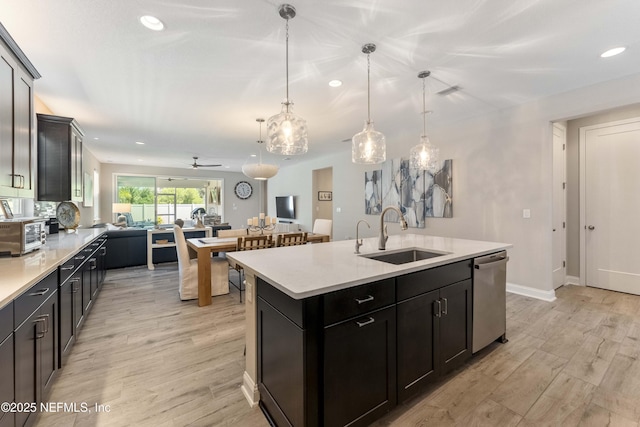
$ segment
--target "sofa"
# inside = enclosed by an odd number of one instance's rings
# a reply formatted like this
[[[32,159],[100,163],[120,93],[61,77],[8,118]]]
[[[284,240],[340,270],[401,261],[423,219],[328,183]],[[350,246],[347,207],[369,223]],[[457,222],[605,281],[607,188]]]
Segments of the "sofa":
[[[112,269],[146,265],[147,263],[147,230],[140,228],[124,228],[126,229],[110,230],[106,231],[107,241],[107,251],[105,261],[106,269]],[[168,247],[166,248],[158,248],[153,250],[153,263],[176,262],[177,256],[175,247]],[[170,241],[174,241],[173,229],[167,229],[167,233],[153,234],[154,241],[158,239],[167,239]],[[196,230],[185,231],[185,238],[204,237],[204,231]],[[213,226],[213,235],[216,236],[218,229],[230,229],[230,225],[221,225],[219,226]]]

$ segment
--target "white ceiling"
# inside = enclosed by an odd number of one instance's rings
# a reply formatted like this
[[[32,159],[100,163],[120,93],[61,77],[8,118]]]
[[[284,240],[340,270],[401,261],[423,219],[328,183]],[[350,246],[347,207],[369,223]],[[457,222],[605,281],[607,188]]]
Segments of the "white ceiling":
[[[374,42],[378,50],[371,55],[372,119],[391,145],[402,135],[414,133],[417,144],[421,130],[422,85],[417,72],[430,69],[432,76],[427,81],[427,109],[435,111],[427,119],[433,125],[448,124],[489,110],[502,109],[561,92],[636,73],[640,70],[640,0],[452,0],[291,0],[298,14],[290,23],[290,92],[297,113],[308,120],[310,149],[303,159],[350,148],[343,140],[360,131],[366,116],[366,56],[360,51],[363,43]],[[258,126],[254,119],[278,114],[285,91],[285,22],[277,13],[278,0],[19,0],[0,0],[0,20],[43,76],[36,83],[36,95],[56,114],[76,118],[86,133],[86,146],[102,162],[189,168],[194,155],[203,163],[220,163],[237,172],[251,153],[257,153]],[[138,17],[149,14],[159,17],[167,26],[163,32],[153,32],[140,25]],[[627,52],[607,60],[598,57],[605,49],[627,45]],[[435,94],[449,85],[459,85],[463,90],[447,97]],[[344,81],[343,87],[331,88],[327,83],[334,78]],[[285,167],[288,163],[279,157],[273,159]]]

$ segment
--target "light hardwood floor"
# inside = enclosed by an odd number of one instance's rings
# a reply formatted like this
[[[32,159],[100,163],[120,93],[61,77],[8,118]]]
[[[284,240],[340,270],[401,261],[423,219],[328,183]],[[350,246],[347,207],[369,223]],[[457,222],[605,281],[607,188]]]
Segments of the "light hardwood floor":
[[[66,365],[59,373],[48,401],[109,405],[110,412],[40,414],[36,426],[268,426],[258,408],[250,409],[239,389],[244,368],[244,305],[239,304],[237,290],[230,295],[214,297],[212,306],[199,308],[196,301],[180,302],[177,293],[177,269],[175,264],[164,264],[152,271],[142,268],[109,271],[103,290],[84,327]],[[567,286],[557,290],[558,301],[550,303],[511,294],[507,298],[507,344],[494,343],[473,357],[464,368],[442,379],[416,398],[402,405],[377,422],[374,426],[638,426],[640,422],[640,297],[578,286]]]

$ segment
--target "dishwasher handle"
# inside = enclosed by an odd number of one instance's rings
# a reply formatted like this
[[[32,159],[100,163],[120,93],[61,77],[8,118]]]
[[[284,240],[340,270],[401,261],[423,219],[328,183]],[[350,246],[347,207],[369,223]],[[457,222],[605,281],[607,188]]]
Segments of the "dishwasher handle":
[[[504,256],[506,257],[501,258],[496,261],[486,263],[478,264],[474,264],[474,268],[480,270],[494,267],[502,264],[506,264],[508,262],[509,258],[508,256]]]

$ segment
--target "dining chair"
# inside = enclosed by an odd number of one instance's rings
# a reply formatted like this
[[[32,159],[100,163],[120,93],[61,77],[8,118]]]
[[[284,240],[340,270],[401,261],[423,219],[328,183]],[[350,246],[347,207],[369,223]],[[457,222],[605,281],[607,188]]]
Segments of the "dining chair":
[[[315,219],[312,231],[315,234],[323,234],[327,235],[331,237],[332,229],[332,220],[328,219]]]
[[[173,230],[174,231],[177,254],[179,274],[179,295],[181,300],[187,300],[198,299],[198,260],[190,258],[188,249],[182,228],[176,225]],[[212,257],[211,260],[211,280],[212,296],[227,294],[229,293],[228,270],[228,262],[223,258]]]
[[[243,229],[234,229],[218,230],[217,235],[218,239],[219,238],[238,237],[247,235],[247,229],[241,228]]]
[[[269,248],[273,246],[273,242],[272,235],[249,236],[244,236],[238,237],[237,246],[237,251],[243,251]],[[240,298],[240,302],[242,302],[242,292],[244,289],[244,281],[242,271],[242,267],[237,264],[233,267],[238,273],[238,285],[230,281],[228,282],[239,290]]]
[[[307,233],[300,232],[298,233],[294,233],[278,234],[276,240],[276,247],[286,246],[290,246],[303,245],[307,243]]]

